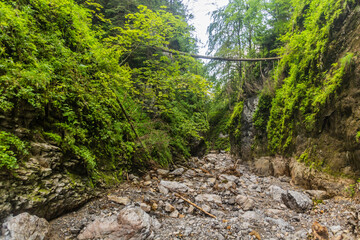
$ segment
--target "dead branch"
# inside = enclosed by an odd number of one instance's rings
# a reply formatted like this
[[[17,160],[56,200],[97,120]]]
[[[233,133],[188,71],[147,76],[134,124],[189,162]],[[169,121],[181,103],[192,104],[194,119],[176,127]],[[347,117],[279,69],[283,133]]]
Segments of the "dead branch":
[[[207,212],[203,209],[194,203],[180,195],[181,194],[175,193],[174,193],[176,197],[178,197],[185,201],[191,205],[195,207],[206,214],[207,215],[211,217],[216,219],[217,217]]]

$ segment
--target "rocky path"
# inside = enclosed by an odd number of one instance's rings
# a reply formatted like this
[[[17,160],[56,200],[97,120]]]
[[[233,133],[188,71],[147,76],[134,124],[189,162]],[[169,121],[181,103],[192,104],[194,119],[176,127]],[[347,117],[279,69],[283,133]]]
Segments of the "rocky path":
[[[202,239],[287,239],[291,240],[300,239],[356,239],[357,218],[354,214],[359,206],[348,199],[337,197],[326,200],[326,193],[322,191],[305,191],[292,185],[289,177],[262,177],[254,175],[246,165],[236,165],[232,158],[226,154],[210,154],[201,159],[195,158],[185,166],[180,166],[172,171],[160,169],[151,172],[143,178],[130,175],[131,180],[106,197],[89,203],[78,211],[66,215],[50,222],[50,239]],[[315,196],[319,201],[310,200]]]

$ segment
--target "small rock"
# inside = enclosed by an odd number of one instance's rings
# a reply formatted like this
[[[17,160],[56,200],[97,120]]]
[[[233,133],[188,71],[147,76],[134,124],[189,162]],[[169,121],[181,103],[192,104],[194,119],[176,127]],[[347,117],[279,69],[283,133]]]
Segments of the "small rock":
[[[211,207],[208,205],[204,204],[201,206],[204,211],[209,212],[211,211]]]
[[[312,234],[314,238],[314,239],[321,240],[329,240],[329,236],[328,231],[326,227],[322,226],[317,222],[314,222],[313,226],[312,224]]]
[[[165,176],[169,174],[169,170],[161,169],[157,169],[157,174],[160,175]]]
[[[207,181],[210,186],[213,186],[215,184],[216,180],[216,178],[209,178]]]
[[[210,213],[213,215],[214,215],[219,218],[224,217],[225,213],[224,215],[224,212],[214,209],[211,209]]]
[[[236,197],[232,197],[228,200],[228,204],[233,205],[234,205],[236,201]]]
[[[194,211],[194,207],[191,205],[190,205],[187,211],[187,213],[192,214]]]
[[[329,198],[330,197],[327,193],[326,191],[318,190],[306,190],[305,193],[309,194],[313,199],[318,200],[324,200]]]
[[[195,200],[199,202],[204,202],[204,201],[208,202],[212,202],[221,204],[222,202],[221,197],[217,195],[213,194],[201,194],[197,196],[196,196]]]
[[[289,223],[284,220],[280,218],[276,219],[268,217],[266,217],[265,220],[272,223],[272,224],[276,224],[281,230],[286,232],[290,232],[295,230],[294,227],[292,227]]]
[[[173,170],[175,171],[170,172],[171,175],[179,176],[183,174],[184,172],[184,168],[179,168],[177,169]]]
[[[195,171],[194,171],[190,169],[191,170],[186,171],[184,175],[185,176],[191,178],[189,177],[194,177],[196,175]]]
[[[233,175],[221,174],[219,177],[220,180],[224,180],[234,182],[238,181],[238,177],[237,177]]]
[[[175,211],[175,207],[168,203],[166,203],[165,206],[165,211],[167,212],[171,212]]]
[[[312,201],[306,194],[290,190],[285,193],[282,193],[282,199],[285,205],[289,208],[297,212],[306,212],[306,211],[311,209],[312,207]]]
[[[336,226],[331,226],[330,228],[331,232],[335,235],[342,230],[342,227],[338,225]]]
[[[2,234],[5,240],[26,240],[30,239],[39,240],[43,240],[48,238],[49,230],[49,223],[43,218],[38,217],[25,212],[18,215],[14,217],[8,217],[5,221],[2,226]]]
[[[154,202],[151,207],[152,210],[155,211],[158,209],[158,204]]]
[[[144,181],[144,186],[148,186],[152,184],[152,182],[150,181],[146,181],[145,183]]]
[[[282,201],[282,194],[286,193],[287,192],[278,186],[274,185],[273,185],[269,187],[269,190],[270,194],[274,200],[278,201]]]
[[[172,212],[169,216],[173,218],[178,218],[179,214],[180,213],[176,210]]]
[[[158,185],[158,188],[159,192],[165,195],[167,195],[169,192],[169,190],[163,186],[162,185]]]
[[[245,211],[248,211],[253,209],[255,205],[255,201],[252,199],[246,196],[240,195],[238,195],[235,200],[236,203],[240,205],[239,206]]]
[[[127,197],[121,197],[114,195],[108,195],[108,199],[111,201],[124,205],[125,205],[125,206],[130,204],[131,202],[131,200]]]
[[[262,218],[262,216],[254,211],[249,211],[245,212],[242,216],[243,219],[248,220],[256,220],[260,221]]]
[[[261,240],[262,239],[259,233],[254,230],[252,231],[251,231],[249,235],[252,236],[254,236],[257,240]]]
[[[147,204],[146,203],[142,203],[141,202],[140,207],[143,211],[147,212],[147,213],[151,211],[151,207]]]
[[[174,181],[167,181],[161,180],[159,184],[160,185],[161,185],[166,188],[172,191],[176,191],[185,192],[189,189],[185,184]]]

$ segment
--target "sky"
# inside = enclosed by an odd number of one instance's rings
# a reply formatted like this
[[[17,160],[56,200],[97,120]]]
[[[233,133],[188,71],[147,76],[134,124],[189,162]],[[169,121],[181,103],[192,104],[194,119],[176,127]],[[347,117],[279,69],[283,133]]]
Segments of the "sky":
[[[199,54],[205,55],[207,48],[207,41],[208,37],[207,32],[207,27],[209,26],[211,18],[211,12],[219,8],[228,4],[228,0],[184,0],[183,3],[187,6],[189,11],[194,15],[194,19],[189,23],[195,26],[196,32],[195,34],[198,39],[200,39],[201,43],[199,43]]]

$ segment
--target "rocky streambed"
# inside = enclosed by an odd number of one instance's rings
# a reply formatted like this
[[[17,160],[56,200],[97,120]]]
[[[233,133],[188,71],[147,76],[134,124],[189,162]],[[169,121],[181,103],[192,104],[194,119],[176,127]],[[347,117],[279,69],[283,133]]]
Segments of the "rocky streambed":
[[[3,225],[1,239],[149,239],[290,239],[358,239],[358,214],[360,206],[349,199],[341,197],[333,197],[329,199],[327,192],[316,190],[305,190],[293,185],[290,178],[286,176],[276,177],[269,176],[265,177],[255,175],[249,166],[239,164],[226,153],[216,154],[212,153],[200,159],[194,158],[184,166],[178,166],[172,171],[163,169],[151,170],[143,179],[130,174],[129,180],[103,198],[90,202],[77,211],[67,214],[48,223],[43,219],[24,214],[8,218]]]

